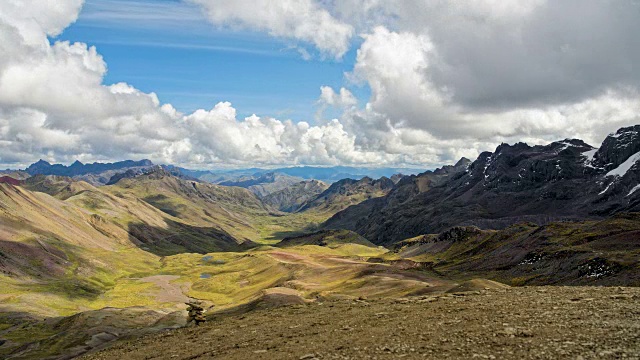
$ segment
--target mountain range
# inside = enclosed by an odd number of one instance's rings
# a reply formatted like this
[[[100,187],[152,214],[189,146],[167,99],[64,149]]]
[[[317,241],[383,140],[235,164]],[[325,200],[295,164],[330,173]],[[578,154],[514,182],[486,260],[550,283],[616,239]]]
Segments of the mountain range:
[[[559,220],[600,219],[620,212],[640,210],[640,161],[640,125],[621,129],[607,137],[598,149],[578,140],[563,140],[544,146],[532,146],[522,143],[512,145],[502,144],[493,152],[483,152],[475,161],[447,169],[450,174],[444,181],[433,180],[441,170],[403,178],[387,196],[366,201],[336,214],[326,222],[325,227],[354,230],[374,243],[387,245],[422,234],[437,233],[457,225],[474,225],[484,229],[502,229],[518,222],[529,221],[541,224]]]
[[[336,166],[332,167],[304,166],[269,169],[254,168],[230,170],[195,170],[168,164],[170,165],[160,165],[172,173],[179,173],[187,177],[218,184],[223,182],[234,183],[250,182],[261,177],[269,178],[275,176],[293,178],[304,180],[317,180],[330,183],[346,178],[359,179],[366,177],[378,178],[383,176],[390,177],[396,174],[414,174],[421,171],[415,168],[376,168]],[[103,163],[95,162],[87,165],[77,161],[68,166],[61,164],[52,164],[41,159],[27,167],[24,172],[30,176],[39,175],[53,175],[75,177],[84,180],[92,180],[98,185],[103,185],[107,183],[111,176],[131,169],[136,170],[148,168],[157,165],[146,159],[137,161],[128,160],[111,163]],[[0,173],[14,173],[18,170],[7,170]]]
[[[347,178],[328,183],[295,173],[269,172],[234,173],[217,184],[205,180],[211,172],[195,172],[173,166],[157,166],[148,161],[95,164],[52,165],[41,161],[20,172],[3,172],[0,183],[0,355],[21,358],[66,358],[101,348],[122,337],[142,335],[184,325],[184,302],[195,298],[215,308],[215,314],[238,313],[284,304],[322,303],[328,299],[356,299],[364,294],[374,297],[402,297],[456,291],[469,279],[489,279],[511,285],[640,285],[640,124],[611,133],[597,149],[575,138],[544,145],[504,144],[472,161],[463,157],[455,164],[413,175]],[[487,280],[478,280],[472,284],[493,284]]]

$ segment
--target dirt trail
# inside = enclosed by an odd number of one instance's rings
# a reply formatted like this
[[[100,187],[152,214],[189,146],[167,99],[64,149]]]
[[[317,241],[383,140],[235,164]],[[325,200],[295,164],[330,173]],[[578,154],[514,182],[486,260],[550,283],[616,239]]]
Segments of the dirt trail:
[[[255,311],[244,315],[218,318],[199,328],[187,328],[120,343],[107,351],[87,356],[91,359],[296,359],[463,359],[640,359],[640,288],[572,287],[527,287],[521,288],[482,290],[468,293],[370,301],[344,300]]]
[[[150,277],[141,278],[140,281],[152,283],[160,287],[161,289],[156,296],[157,301],[161,303],[181,303],[189,301],[189,297],[185,296],[180,285],[172,283],[170,282],[180,278],[179,276],[171,275],[155,275]]]

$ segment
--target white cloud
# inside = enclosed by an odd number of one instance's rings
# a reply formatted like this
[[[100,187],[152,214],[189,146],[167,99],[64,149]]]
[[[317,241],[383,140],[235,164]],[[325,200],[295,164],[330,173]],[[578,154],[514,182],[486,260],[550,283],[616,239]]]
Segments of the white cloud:
[[[338,58],[342,57],[349,47],[349,43],[354,33],[354,28],[350,25],[340,21],[314,0],[281,0],[277,1],[259,0],[236,0],[232,1],[218,0],[188,0],[203,7],[211,22],[217,25],[268,32],[271,36],[293,39],[311,43],[317,47],[320,51]]]
[[[45,34],[54,34],[77,17],[78,6],[65,8],[69,13],[61,14],[49,8],[46,2],[0,4],[0,13],[9,14],[2,6],[10,6],[13,12],[26,12],[26,6],[37,13],[49,14],[59,20],[38,19],[49,28],[38,27],[34,19],[27,17],[3,17],[0,23],[7,33],[0,65],[0,163],[24,164],[42,157],[51,161],[69,162],[76,159],[84,161],[150,158],[156,161],[201,167],[225,165],[288,164],[372,164],[391,160],[384,152],[363,150],[356,145],[355,136],[346,132],[338,119],[319,126],[254,116],[238,121],[236,111],[228,102],[220,102],[211,111],[199,110],[184,116],[169,104],[161,104],[155,94],[143,92],[126,83],[103,85],[107,66],[95,48],[82,43],[57,42],[50,44]],[[342,88],[338,94],[325,89],[333,106],[347,106],[355,104],[355,97],[347,90]]]
[[[433,59],[438,57],[437,49],[426,35],[418,35],[411,32],[394,32],[382,27],[377,27],[369,34],[364,35],[364,42],[360,47],[352,76],[368,84],[372,92],[371,98],[365,109],[356,113],[346,111],[343,121],[368,142],[373,142],[385,151],[421,154],[428,156],[440,153],[434,149],[459,146],[459,151],[449,150],[451,154],[460,153],[470,156],[484,150],[490,150],[503,141],[509,142],[524,141],[537,144],[568,137],[578,137],[597,145],[607,133],[619,127],[640,122],[640,97],[634,88],[620,88],[610,89],[599,95],[574,102],[543,105],[535,107],[518,106],[505,109],[473,109],[456,102],[449,88],[439,86],[430,76]],[[381,139],[381,134],[392,133],[398,136]]]
[[[228,162],[240,164],[254,163],[269,164],[320,164],[324,165],[351,164],[370,164],[387,160],[386,154],[378,151],[366,151],[355,145],[355,136],[346,132],[339,120],[333,120],[322,126],[312,126],[305,122],[296,123],[269,118],[261,118],[255,115],[240,121],[236,119],[236,111],[229,102],[218,103],[211,111],[199,110],[185,117],[186,124],[192,133],[191,138],[192,152],[206,157],[206,162]],[[190,162],[195,159],[186,159]]]
[[[348,107],[352,106],[357,105],[357,100],[353,94],[349,90],[345,88],[341,88],[339,92],[335,92],[332,87],[325,86],[321,86],[321,93],[319,101],[323,104],[331,106],[342,107]]]
[[[68,25],[76,20],[79,12],[85,0],[48,1],[50,0],[6,0],[2,2],[2,12],[0,12],[0,20],[3,24],[11,26],[18,31],[26,44],[33,45],[44,45],[46,41],[46,36],[54,36],[60,34]]]
[[[0,6],[0,25],[9,36],[4,35],[0,65],[0,140],[4,145],[0,150],[0,163],[23,163],[41,157],[65,161],[75,158],[113,159],[154,154],[186,134],[177,126],[179,118],[160,107],[157,97],[153,94],[145,94],[125,84],[109,86],[102,85],[106,64],[94,48],[82,43],[57,42],[50,44],[46,36],[60,33],[68,24],[76,20],[82,1],[55,2],[35,1],[4,1]]]

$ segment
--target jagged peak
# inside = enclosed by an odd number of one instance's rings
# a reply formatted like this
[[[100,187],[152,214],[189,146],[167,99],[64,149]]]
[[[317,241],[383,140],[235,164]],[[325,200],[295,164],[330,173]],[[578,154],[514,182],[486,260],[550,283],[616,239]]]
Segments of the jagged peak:
[[[147,159],[144,159],[140,160],[140,163],[151,166],[153,165],[153,162],[151,160]]]
[[[462,157],[454,166],[454,167],[458,167],[467,166],[473,162],[469,159],[465,157]]]
[[[520,142],[516,142],[518,143],[510,144],[506,143],[502,143],[495,149],[494,154],[498,154],[505,150],[506,149],[513,149],[520,150],[529,149],[532,147],[527,144],[528,143]]]
[[[607,137],[614,138],[618,138],[625,135],[634,133],[636,134],[640,132],[640,125],[632,125],[634,126],[623,127],[619,129],[614,133],[610,133]]]
[[[42,159],[39,159],[39,160],[31,165],[31,166],[36,165],[49,165],[50,167],[51,163],[49,163],[49,162]]]
[[[168,176],[173,176],[171,172],[167,168],[166,170],[163,166],[157,165],[155,165],[145,171],[144,174],[147,175]]]
[[[566,139],[558,141],[556,141],[550,144],[552,146],[570,146],[583,147],[591,149],[595,148],[594,147],[580,139],[570,138],[566,138]]]

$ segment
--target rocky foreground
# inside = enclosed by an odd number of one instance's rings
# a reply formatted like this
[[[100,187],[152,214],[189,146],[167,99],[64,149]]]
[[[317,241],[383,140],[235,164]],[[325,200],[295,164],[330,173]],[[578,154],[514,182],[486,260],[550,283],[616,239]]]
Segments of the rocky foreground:
[[[374,299],[317,301],[310,304],[260,310],[240,315],[220,316],[199,327],[186,328],[122,342],[100,353],[87,355],[87,359],[346,359],[424,358],[533,359],[563,358],[576,359],[640,359],[640,288],[600,287],[524,287],[518,288],[484,290],[450,294],[396,299]]]

